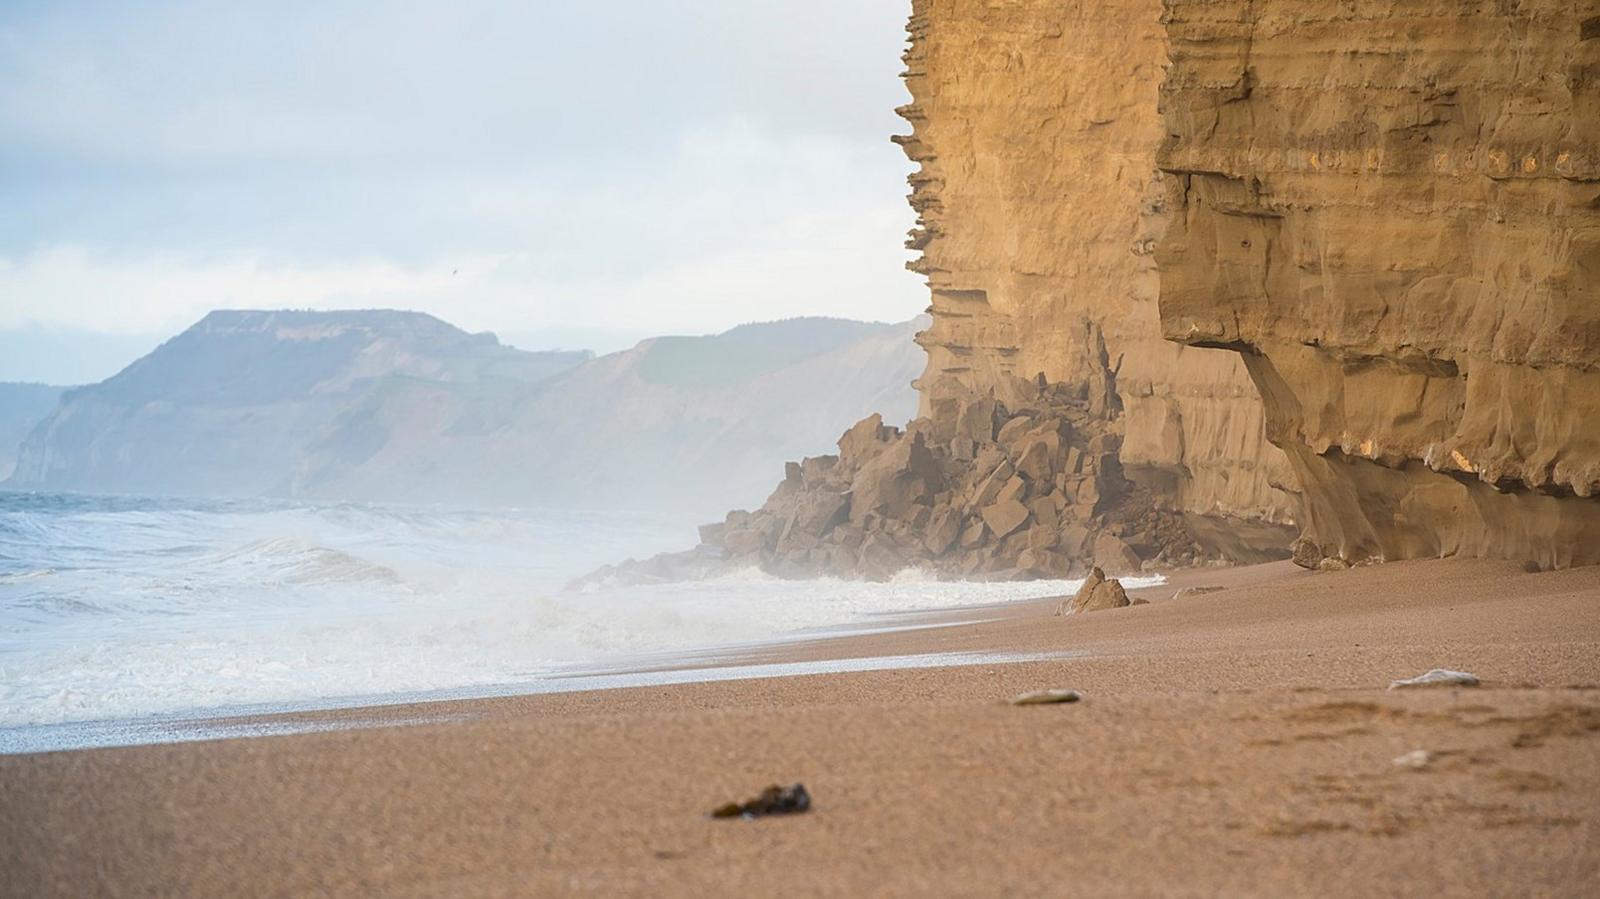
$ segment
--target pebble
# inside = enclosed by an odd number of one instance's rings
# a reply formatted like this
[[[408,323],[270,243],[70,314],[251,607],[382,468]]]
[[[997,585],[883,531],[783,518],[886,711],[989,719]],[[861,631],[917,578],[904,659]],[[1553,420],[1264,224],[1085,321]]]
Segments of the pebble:
[[[1011,699],[1010,704],[1018,706],[1047,704],[1074,703],[1080,701],[1082,697],[1077,691],[1062,689],[1047,689],[1023,693]]]
[[[1424,674],[1412,678],[1393,681],[1388,689],[1397,689],[1421,687],[1448,686],[1475,687],[1481,683],[1476,676],[1469,673],[1444,669],[1433,669]]]
[[[1433,758],[1433,754],[1423,749],[1416,749],[1393,759],[1393,763],[1396,767],[1416,769],[1421,769],[1427,766]]]

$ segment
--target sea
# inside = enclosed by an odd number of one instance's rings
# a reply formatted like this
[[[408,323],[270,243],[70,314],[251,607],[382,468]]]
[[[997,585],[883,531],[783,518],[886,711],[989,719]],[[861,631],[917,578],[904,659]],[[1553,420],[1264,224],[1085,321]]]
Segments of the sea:
[[[567,589],[569,581],[605,563],[690,547],[697,539],[692,523],[656,515],[538,510],[476,510],[248,500],[205,500],[0,492],[0,728],[12,734],[70,723],[337,707],[410,697],[490,695],[539,690],[539,685],[574,672],[619,671],[674,654],[711,653],[842,632],[867,632],[907,627],[908,613],[968,608],[974,621],[996,604],[1073,592],[1079,582],[948,583],[911,570],[886,583],[778,580],[753,569],[687,584]]]

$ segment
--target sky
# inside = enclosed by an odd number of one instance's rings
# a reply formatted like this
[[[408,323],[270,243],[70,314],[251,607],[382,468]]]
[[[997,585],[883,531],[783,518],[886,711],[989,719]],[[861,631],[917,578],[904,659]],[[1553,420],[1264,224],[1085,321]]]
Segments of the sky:
[[[908,100],[899,76],[908,0],[615,0],[602,4],[547,0],[183,2],[6,0],[0,11],[0,379],[77,383],[103,378],[214,308],[401,308],[425,311],[472,331],[491,330],[521,347],[617,349],[656,333],[712,333],[740,323],[811,314],[891,321],[912,318],[927,302],[920,280],[904,270],[908,163],[887,136],[906,130],[892,109]]]

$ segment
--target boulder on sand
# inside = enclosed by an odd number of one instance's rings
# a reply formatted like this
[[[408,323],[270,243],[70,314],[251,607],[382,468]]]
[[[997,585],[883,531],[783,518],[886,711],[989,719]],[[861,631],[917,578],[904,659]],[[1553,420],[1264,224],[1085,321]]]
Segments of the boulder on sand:
[[[1318,570],[1320,564],[1324,558],[1323,550],[1317,543],[1302,535],[1291,544],[1291,558],[1294,564],[1300,567],[1311,570]]]
[[[1107,579],[1104,573],[1099,567],[1094,567],[1075,596],[1063,601],[1056,610],[1055,615],[1060,616],[1130,606],[1130,601],[1120,581],[1113,579]]]

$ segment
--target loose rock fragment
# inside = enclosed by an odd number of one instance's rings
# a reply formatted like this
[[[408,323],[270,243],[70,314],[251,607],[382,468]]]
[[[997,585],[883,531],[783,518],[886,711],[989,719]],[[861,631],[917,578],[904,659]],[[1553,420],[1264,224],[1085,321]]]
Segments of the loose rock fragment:
[[[780,815],[804,813],[810,809],[811,800],[808,792],[803,784],[797,783],[787,787],[769,786],[758,796],[743,803],[730,802],[713,809],[711,816],[720,819],[738,817],[752,818],[770,815]]]
[[[1393,759],[1393,764],[1397,767],[1415,769],[1425,768],[1433,759],[1433,754],[1423,749],[1416,749]]]
[[[1059,605],[1055,612],[1057,616],[1125,607],[1131,604],[1120,581],[1113,579],[1107,579],[1101,568],[1094,567],[1076,595],[1065,600]]]
[[[1433,669],[1426,673],[1412,678],[1393,681],[1388,689],[1397,689],[1423,687],[1446,686],[1475,687],[1481,683],[1476,676],[1469,673],[1442,669]]]
[[[1072,703],[1080,701],[1082,697],[1077,691],[1064,689],[1043,689],[1024,693],[1014,697],[1010,700],[1010,704],[1017,706]]]
[[[1295,565],[1311,570],[1317,570],[1324,557],[1324,553],[1321,547],[1314,541],[1302,535],[1294,541],[1290,547],[1292,560]]]

